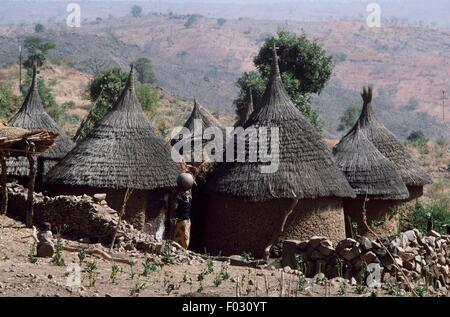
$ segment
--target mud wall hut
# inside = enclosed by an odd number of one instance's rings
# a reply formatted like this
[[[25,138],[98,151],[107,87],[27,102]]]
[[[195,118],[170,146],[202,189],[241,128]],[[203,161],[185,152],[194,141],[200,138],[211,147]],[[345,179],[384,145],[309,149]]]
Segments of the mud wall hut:
[[[260,104],[244,125],[245,129],[252,127],[279,128],[279,152],[273,147],[270,153],[279,160],[278,169],[272,173],[261,173],[261,167],[267,164],[262,161],[261,153],[256,153],[257,161],[250,160],[219,163],[210,181],[212,191],[205,217],[205,225],[202,243],[207,252],[227,254],[249,252],[258,257],[264,255],[267,248],[279,235],[281,225],[290,211],[282,238],[307,239],[314,235],[325,235],[335,242],[345,237],[344,216],[342,198],[355,196],[344,175],[335,164],[331,153],[316,130],[310,125],[302,114],[292,103],[283,86],[278,65],[278,59],[274,48],[271,76]],[[246,150],[249,158],[257,150],[246,143]],[[272,136],[269,131],[267,138],[270,144]],[[237,138],[247,138],[244,133]]]
[[[180,171],[178,165],[171,159],[170,148],[159,134],[145,115],[135,93],[132,68],[126,86],[115,104],[105,116],[93,129],[84,140],[80,143],[57,165],[47,174],[45,181],[55,194],[87,194],[106,193],[106,200],[111,208],[117,210],[121,209],[125,194],[128,188],[134,190],[128,202],[124,218],[134,225],[137,229],[142,229],[147,222],[151,223],[156,218],[164,215],[168,208],[167,197],[176,186],[176,179]]]
[[[23,128],[31,131],[46,130],[52,131],[60,134],[54,145],[45,152],[38,156],[37,161],[36,186],[38,190],[41,189],[42,181],[43,176],[47,174],[49,170],[59,162],[59,161],[76,145],[48,114],[44,109],[37,87],[37,70],[35,65],[33,68],[32,82],[26,97],[19,111],[9,120],[8,124],[12,127]],[[7,159],[8,176],[18,179],[18,181],[27,187],[29,168],[28,160],[24,157],[16,157]]]
[[[403,145],[396,139],[394,135],[381,124],[376,117],[372,105],[372,88],[368,87],[367,97],[364,101],[362,112],[358,120],[361,129],[364,134],[384,156],[394,163],[397,171],[406,185],[409,191],[409,201],[420,197],[423,193],[423,186],[432,183],[432,178],[419,163],[414,160]]]
[[[369,230],[368,226],[374,222],[382,220],[389,216],[389,212],[405,199],[409,197],[408,191],[401,177],[397,171],[395,164],[386,158],[366,137],[361,129],[359,120],[354,126],[333,149],[337,165],[340,167],[358,197],[354,198],[344,198],[344,212],[346,223],[346,232],[348,237],[352,237],[356,234],[367,234]],[[369,96],[369,90],[364,89],[362,96],[364,100],[368,100]],[[387,229],[393,230],[396,226]],[[352,225],[356,223],[356,228]]]

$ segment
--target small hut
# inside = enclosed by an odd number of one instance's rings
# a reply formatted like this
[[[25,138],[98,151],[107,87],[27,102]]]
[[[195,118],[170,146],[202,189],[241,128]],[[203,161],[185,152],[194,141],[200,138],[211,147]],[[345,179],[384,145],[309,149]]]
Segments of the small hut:
[[[137,228],[142,229],[147,222],[152,223],[152,220],[162,215],[166,210],[169,193],[176,187],[176,179],[180,171],[178,165],[171,159],[170,148],[159,134],[145,115],[135,93],[132,67],[126,86],[115,104],[86,137],[57,165],[47,174],[45,181],[55,193],[66,194],[87,194],[106,193],[106,200],[111,208],[120,211],[129,188],[134,190],[127,204],[124,218],[133,224]]]
[[[182,142],[185,144],[191,142],[191,153],[183,153],[183,149],[180,149],[180,155],[182,155],[187,162],[196,162],[196,157],[194,153],[194,144],[197,140],[202,146],[202,157],[197,159],[202,159],[202,161],[209,161],[208,153],[203,152],[203,147],[209,140],[203,138],[203,132],[208,128],[217,128],[223,132],[224,128],[221,124],[208,110],[197,103],[196,99],[194,99],[194,106],[192,111],[189,117],[185,123],[183,127],[190,131],[191,135],[190,137],[183,140]],[[175,135],[171,140],[171,144],[172,146],[181,140],[182,136],[181,134],[179,135]],[[197,136],[196,131],[202,134]]]
[[[345,237],[345,230],[342,198],[356,196],[343,174],[336,165],[330,151],[315,128],[310,125],[303,115],[294,105],[285,91],[280,74],[277,55],[274,48],[270,79],[260,104],[244,125],[245,130],[251,127],[279,128],[279,154],[275,148],[271,149],[272,154],[278,157],[279,164],[277,171],[270,173],[261,173],[261,167],[267,165],[259,152],[255,163],[250,161],[219,163],[210,181],[213,193],[210,198],[205,221],[203,244],[207,252],[230,254],[234,253],[249,252],[256,256],[267,256],[269,247],[279,238],[307,239],[315,235],[328,236],[332,241],[337,241]],[[267,131],[267,140],[271,143],[272,134]],[[237,137],[245,137],[245,133]]]
[[[7,177],[7,165],[6,158],[17,158],[22,157],[28,162],[28,191],[26,217],[25,216],[27,227],[31,227],[33,222],[33,198],[35,181],[36,175],[35,156],[41,154],[53,145],[58,136],[57,132],[46,130],[37,130],[31,131],[24,129],[15,127],[11,127],[0,121],[0,155],[1,177],[1,193],[0,214],[7,214],[8,202]]]
[[[9,120],[8,124],[12,127],[23,128],[31,131],[42,130],[47,130],[55,132],[59,135],[54,145],[45,152],[38,156],[37,162],[36,184],[39,188],[42,182],[42,177],[68,153],[76,145],[48,114],[44,109],[37,87],[37,70],[35,65],[33,71],[32,82],[27,95],[19,111]],[[17,179],[26,186],[29,169],[29,165],[26,157],[16,157],[7,159],[8,175]]]
[[[361,129],[359,122],[357,122],[351,131],[337,144],[333,150],[337,164],[341,169],[357,195],[356,199],[348,198],[344,199],[344,210],[347,236],[352,237],[357,232],[353,232],[353,223],[357,223],[357,229],[359,234],[363,234],[367,233],[367,228],[366,223],[369,224],[373,221],[382,219],[391,208],[395,207],[400,201],[409,197],[408,191],[401,177],[396,170],[396,166],[377,150],[377,149],[365,136]]]
[[[432,183],[432,178],[411,156],[402,144],[377,120],[372,107],[372,87],[367,87],[362,94],[363,102],[362,112],[357,123],[363,133],[385,157],[394,163],[397,171],[406,185],[409,191],[409,200],[419,198],[423,193],[423,186]]]

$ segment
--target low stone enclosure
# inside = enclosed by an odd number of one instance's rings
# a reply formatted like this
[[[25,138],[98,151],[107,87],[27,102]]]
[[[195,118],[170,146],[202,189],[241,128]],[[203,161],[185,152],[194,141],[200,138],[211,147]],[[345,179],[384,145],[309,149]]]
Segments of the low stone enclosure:
[[[49,197],[45,196],[40,193],[34,193],[34,215],[33,222],[37,228],[45,222],[49,222],[52,226],[53,233],[68,237],[72,240],[80,240],[84,242],[93,244],[100,243],[106,246],[110,246],[118,221],[118,216],[116,211],[108,207],[105,201],[85,195],[81,196],[63,196]],[[117,234],[115,245],[117,249],[134,250],[151,253],[159,254],[164,251],[165,241],[157,241],[153,235],[148,234],[136,229],[123,219]],[[16,184],[8,184],[8,216],[23,222],[25,218],[27,199],[27,191],[23,186]],[[192,257],[193,252],[188,252],[174,245],[173,250],[175,258],[182,258],[188,260]]]
[[[436,289],[450,289],[450,236],[444,236],[432,231],[426,236],[422,235],[418,230],[414,229],[401,233],[397,236],[385,237],[375,240],[370,240],[365,237],[361,237],[356,240],[348,238],[337,243],[336,247],[325,237],[316,236],[306,241],[287,240],[283,243],[282,266],[302,271],[306,277],[313,277],[320,273],[329,278],[342,277],[346,279],[356,279],[359,283],[374,287],[383,283],[395,284],[400,283],[404,284],[404,289],[408,290],[410,282],[414,285],[432,286]],[[387,252],[386,247],[392,256]]]

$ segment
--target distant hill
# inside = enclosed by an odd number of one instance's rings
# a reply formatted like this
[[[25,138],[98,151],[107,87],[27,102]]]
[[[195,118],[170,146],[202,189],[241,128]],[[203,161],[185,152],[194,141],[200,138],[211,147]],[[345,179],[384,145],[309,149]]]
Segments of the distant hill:
[[[407,27],[398,22],[375,29],[370,29],[362,23],[353,21],[303,22],[254,20],[250,19],[227,20],[221,27],[215,19],[198,16],[190,27],[184,26],[189,16],[152,14],[141,18],[113,18],[85,24],[79,29],[69,29],[63,23],[46,26],[46,31],[40,35],[53,40],[58,45],[53,57],[56,62],[62,60],[85,73],[116,65],[126,68],[130,62],[141,56],[149,57],[153,62],[159,85],[166,91],[188,98],[195,97],[213,111],[233,114],[232,100],[237,96],[236,80],[242,73],[253,69],[252,60],[265,38],[281,27],[296,32],[305,32],[311,38],[321,43],[334,58],[336,65],[332,80],[321,96],[317,96],[314,101],[326,122],[328,133],[337,136],[338,118],[347,106],[361,104],[359,93],[363,85],[375,84],[375,105],[377,113],[383,123],[400,138],[405,138],[413,130],[422,129],[431,137],[450,136],[450,103],[445,111],[446,123],[442,123],[442,90],[450,91],[448,75],[450,71],[450,30],[421,27]],[[0,66],[16,62],[18,42],[33,31],[32,27],[0,27]]]

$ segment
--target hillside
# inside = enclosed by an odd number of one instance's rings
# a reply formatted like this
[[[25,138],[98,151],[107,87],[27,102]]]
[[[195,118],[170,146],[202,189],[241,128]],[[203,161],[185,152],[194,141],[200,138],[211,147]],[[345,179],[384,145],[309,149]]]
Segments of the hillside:
[[[347,106],[361,104],[359,93],[362,86],[370,83],[375,85],[375,103],[380,120],[400,138],[405,138],[411,130],[422,129],[431,137],[450,135],[450,106],[445,109],[445,125],[442,121],[442,90],[449,90],[448,74],[450,70],[449,60],[450,30],[421,27],[408,27],[383,24],[381,29],[369,29],[363,23],[339,21],[317,22],[268,21],[247,19],[227,20],[223,26],[219,26],[216,19],[199,17],[191,27],[185,27],[187,16],[151,14],[142,18],[113,18],[102,21],[85,24],[80,29],[69,29],[63,23],[47,26],[47,31],[41,35],[54,41],[57,45],[53,58],[58,61],[63,60],[86,73],[116,65],[125,67],[138,56],[150,57],[154,65],[159,85],[165,90],[187,98],[195,97],[212,110],[230,114],[233,110],[232,102],[238,92],[234,82],[242,73],[253,69],[252,60],[265,38],[281,27],[298,33],[304,31],[311,38],[321,43],[334,58],[336,65],[332,80],[321,96],[314,99],[314,103],[320,110],[330,134],[337,135],[338,118]],[[0,29],[0,66],[15,62],[17,45],[26,35],[33,32],[31,27],[4,27]]]

